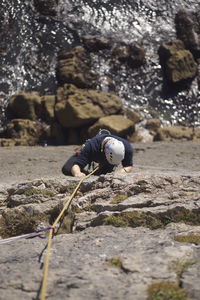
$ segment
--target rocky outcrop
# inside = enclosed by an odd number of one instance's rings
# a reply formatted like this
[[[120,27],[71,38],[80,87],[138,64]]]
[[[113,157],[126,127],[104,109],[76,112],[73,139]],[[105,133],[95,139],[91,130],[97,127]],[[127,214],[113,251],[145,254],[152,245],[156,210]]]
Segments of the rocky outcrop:
[[[199,27],[200,25],[198,15],[187,10],[179,10],[175,17],[175,21],[176,31],[178,39],[179,39],[183,41],[186,48],[191,51],[195,58],[199,58],[200,56],[200,32]]]
[[[98,177],[93,177],[83,182],[78,193],[72,202],[71,213],[66,216],[66,223],[61,223],[62,234],[54,236],[50,259],[50,266],[48,276],[47,295],[49,299],[63,299],[63,295],[69,298],[81,299],[85,297],[89,299],[99,299],[99,294],[106,299],[132,299],[145,300],[160,289],[163,294],[181,295],[181,299],[199,299],[199,286],[200,266],[199,262],[200,228],[199,208],[200,194],[200,180],[199,173],[185,174],[155,171],[150,170],[145,172],[137,172],[123,175],[111,174]],[[11,186],[0,186],[0,205],[2,216],[0,220],[0,230],[2,235],[22,234],[22,229],[28,231],[47,226],[54,220],[79,181],[74,178],[68,178],[64,180],[40,179],[29,182],[18,183]],[[22,240],[9,244],[1,245],[0,270],[0,282],[1,294],[0,299],[12,299],[14,294],[16,299],[34,299],[40,292],[40,286],[43,274],[43,264],[45,256],[46,239],[34,238]]]
[[[160,61],[162,68],[167,80],[169,81],[169,83],[175,84],[185,80],[192,79],[196,76],[197,72],[197,65],[191,52],[185,49],[183,42],[179,40],[177,40],[167,43],[163,43],[160,47],[158,53],[159,53]]]
[[[111,42],[107,39],[100,36],[95,36],[85,35],[87,36],[83,36],[82,39],[84,47],[90,52],[96,52],[101,50],[110,49],[111,47]]]
[[[57,79],[59,83],[61,85],[65,83],[71,83],[75,85],[80,88],[94,88],[96,83],[97,75],[91,71],[90,64],[90,57],[87,52],[83,47],[79,46],[76,47],[70,51],[66,51],[62,53],[58,56],[57,69],[56,67],[57,73]]]
[[[27,146],[25,145],[33,146],[45,140],[48,140],[50,136],[50,128],[47,124],[27,119],[12,119],[7,125],[4,134],[6,135],[8,144],[6,145],[6,139],[0,139],[0,142],[2,145],[9,146],[15,145],[22,146]]]
[[[200,130],[199,128],[193,129],[194,128],[189,128],[182,126],[170,126],[168,127],[160,128],[157,130],[157,134],[155,135],[154,139],[160,141],[173,141],[177,140],[186,141],[200,141]]]
[[[72,128],[80,127],[80,126],[88,124],[89,125],[93,123],[102,117],[106,115],[110,115],[122,112],[122,103],[120,98],[114,94],[110,93],[101,92],[94,90],[88,90],[78,89],[74,86],[65,84],[64,87],[58,90],[58,101],[55,107],[56,116],[59,122],[63,127]]]
[[[118,43],[114,48],[112,52],[112,58],[115,62],[117,61],[126,65],[127,65],[132,68],[137,68],[144,64],[145,62],[145,51],[142,45],[141,45],[134,43],[128,45],[124,43]]]

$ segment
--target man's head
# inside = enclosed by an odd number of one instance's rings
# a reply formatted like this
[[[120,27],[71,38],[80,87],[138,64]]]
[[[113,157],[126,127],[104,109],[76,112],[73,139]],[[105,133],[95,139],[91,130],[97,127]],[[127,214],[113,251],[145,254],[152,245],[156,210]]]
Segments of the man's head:
[[[124,158],[125,154],[125,149],[124,144],[120,141],[114,138],[110,138],[106,140],[105,143],[104,149],[106,158],[109,163],[113,165],[117,165],[121,163],[121,162]]]

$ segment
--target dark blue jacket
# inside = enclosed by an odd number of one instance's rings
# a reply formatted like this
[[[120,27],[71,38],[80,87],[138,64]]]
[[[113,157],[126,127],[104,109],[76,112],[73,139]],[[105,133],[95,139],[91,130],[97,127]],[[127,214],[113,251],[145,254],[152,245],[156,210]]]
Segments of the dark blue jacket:
[[[82,170],[87,164],[89,164],[94,161],[98,163],[102,166],[109,168],[111,167],[111,164],[109,164],[106,158],[105,154],[101,149],[103,140],[107,137],[112,137],[122,142],[123,142],[125,149],[125,156],[122,162],[122,166],[125,167],[134,165],[133,164],[133,149],[130,143],[126,140],[120,137],[112,135],[104,134],[100,134],[86,141],[86,142],[85,146],[81,149],[81,153],[80,154],[76,159],[74,163],[75,164],[79,165]]]

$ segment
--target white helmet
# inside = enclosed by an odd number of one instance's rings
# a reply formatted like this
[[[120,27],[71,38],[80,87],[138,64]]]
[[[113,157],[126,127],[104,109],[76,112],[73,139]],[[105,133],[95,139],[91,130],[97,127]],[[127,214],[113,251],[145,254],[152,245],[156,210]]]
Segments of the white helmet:
[[[111,138],[106,142],[105,147],[105,152],[106,158],[110,164],[115,165],[117,165],[121,163],[121,162],[124,158],[125,153],[125,149],[124,144],[120,141],[114,138]]]

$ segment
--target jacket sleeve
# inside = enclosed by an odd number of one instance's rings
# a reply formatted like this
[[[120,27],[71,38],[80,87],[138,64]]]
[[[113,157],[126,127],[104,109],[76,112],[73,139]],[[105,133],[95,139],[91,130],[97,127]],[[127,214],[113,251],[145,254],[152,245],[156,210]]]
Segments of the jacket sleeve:
[[[79,165],[81,169],[82,169],[88,164],[91,162],[91,147],[90,143],[86,143],[84,147],[81,150],[81,151],[80,155],[78,155],[74,163],[75,164]]]

